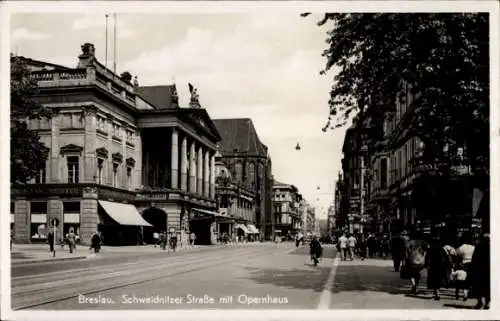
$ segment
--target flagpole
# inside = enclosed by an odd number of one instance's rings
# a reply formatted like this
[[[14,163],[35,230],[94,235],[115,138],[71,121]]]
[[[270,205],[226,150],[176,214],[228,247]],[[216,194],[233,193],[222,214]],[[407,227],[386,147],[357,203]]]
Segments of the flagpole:
[[[107,13],[105,16],[106,21],[105,24],[106,29],[105,36],[106,45],[105,43],[105,69],[107,69],[108,57],[108,19],[109,15]]]
[[[114,13],[114,51],[114,55],[113,72],[115,76],[116,74],[116,44],[117,36],[116,38],[117,22],[117,15],[118,14]]]

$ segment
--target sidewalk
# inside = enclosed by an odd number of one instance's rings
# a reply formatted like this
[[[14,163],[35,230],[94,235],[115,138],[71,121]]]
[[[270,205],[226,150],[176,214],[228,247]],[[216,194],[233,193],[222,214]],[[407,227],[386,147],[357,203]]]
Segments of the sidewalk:
[[[350,309],[434,309],[464,308],[469,309],[475,304],[475,300],[470,300],[466,302],[455,300],[455,289],[441,289],[441,301],[432,300],[432,292],[426,289],[426,270],[423,271],[417,296],[409,294],[411,289],[409,280],[401,279],[399,273],[394,271],[391,259],[367,259],[363,261],[359,259],[352,261],[341,261],[337,259],[335,263],[335,277],[332,289],[331,308]]]
[[[43,262],[69,260],[86,259],[94,256],[93,252],[90,251],[88,246],[84,245],[77,245],[73,253],[70,255],[68,245],[63,248],[56,246],[56,255],[54,258],[50,252],[47,244],[13,244],[11,256],[11,264],[22,264]],[[103,246],[100,253],[144,254],[161,252],[160,246],[149,245],[137,246]],[[261,246],[269,243],[262,243],[258,242],[252,243],[238,243],[207,245],[189,245],[177,248],[176,252],[207,249],[211,248],[228,247]],[[164,250],[171,253],[171,249]]]

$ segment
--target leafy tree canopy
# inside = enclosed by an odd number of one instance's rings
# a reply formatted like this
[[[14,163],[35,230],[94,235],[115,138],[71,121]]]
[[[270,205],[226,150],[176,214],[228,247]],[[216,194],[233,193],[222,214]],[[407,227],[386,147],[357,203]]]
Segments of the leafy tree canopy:
[[[46,118],[52,117],[52,110],[44,107],[35,101],[34,97],[38,92],[37,82],[30,77],[30,72],[25,62],[20,57],[11,57],[11,119],[10,123],[11,141],[11,183],[25,183],[34,178],[45,165],[48,157],[48,148],[41,142],[38,133],[34,130],[30,130],[28,126],[28,120]]]
[[[474,167],[487,167],[489,163],[489,19],[488,13],[411,13],[397,14],[387,13],[347,14],[327,13],[318,25],[332,24],[325,41],[329,44],[322,54],[327,60],[322,75],[333,69],[335,73],[329,101],[330,114],[328,122],[324,129],[343,127],[352,115],[364,119],[368,117],[380,126],[381,120],[395,111],[395,100],[403,94],[405,84],[410,84],[412,93],[418,93],[412,107],[412,120],[409,128],[425,142],[426,150],[435,153],[445,145],[466,147],[466,153]]]

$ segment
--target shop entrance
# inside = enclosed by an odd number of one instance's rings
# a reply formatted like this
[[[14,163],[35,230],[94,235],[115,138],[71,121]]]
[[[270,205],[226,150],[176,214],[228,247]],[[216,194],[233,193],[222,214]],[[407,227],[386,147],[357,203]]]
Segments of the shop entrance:
[[[167,231],[167,213],[160,209],[155,207],[152,207],[145,210],[142,214],[143,218],[153,226],[150,227],[146,225],[143,229],[143,239],[145,243],[150,244],[154,243],[153,237],[153,233],[160,233],[163,231]]]
[[[195,241],[195,245],[212,245],[211,236],[211,224],[214,220],[210,218],[204,218],[202,219],[194,219],[190,221],[190,233],[195,233],[196,237]]]

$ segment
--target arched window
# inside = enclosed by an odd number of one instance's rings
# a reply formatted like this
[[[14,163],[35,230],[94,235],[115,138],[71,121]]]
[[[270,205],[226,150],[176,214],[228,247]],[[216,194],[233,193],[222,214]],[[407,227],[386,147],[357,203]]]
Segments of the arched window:
[[[247,178],[248,184],[252,187],[254,186],[255,182],[255,166],[253,162],[250,162],[248,166],[248,171]]]
[[[235,167],[236,181],[241,182],[242,180],[243,168],[241,162],[237,162],[235,165]]]

